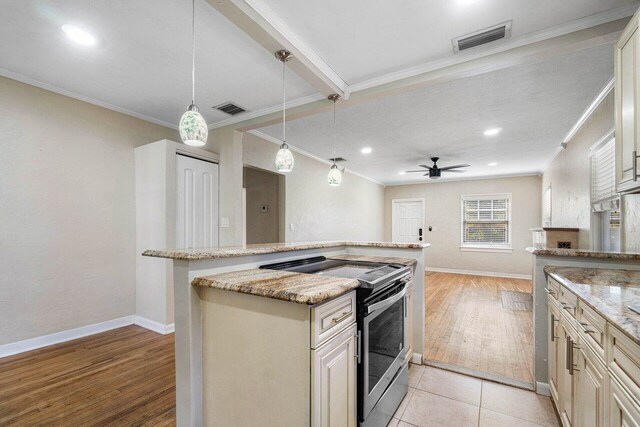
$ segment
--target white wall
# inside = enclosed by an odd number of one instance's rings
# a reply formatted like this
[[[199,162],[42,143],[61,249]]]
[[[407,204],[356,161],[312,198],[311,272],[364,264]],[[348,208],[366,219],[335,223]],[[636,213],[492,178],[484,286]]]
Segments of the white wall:
[[[0,132],[3,150],[0,159],[0,243],[0,345],[127,316],[134,314],[135,262],[134,147],[164,138],[176,139],[178,135],[172,130],[8,79],[0,77]]]
[[[520,275],[532,275],[532,256],[524,249],[531,245],[532,236],[530,228],[541,226],[541,207],[540,178],[536,176],[455,181],[442,181],[420,184],[386,187],[384,204],[385,218],[385,240],[392,240],[392,199],[425,198],[425,216],[424,241],[432,244],[426,262],[427,268],[437,268]],[[469,252],[460,250],[461,238],[461,196],[476,194],[497,194],[500,193],[512,193],[512,253]],[[435,226],[435,231],[428,232],[428,226]]]
[[[295,166],[292,172],[286,174],[285,217],[286,227],[285,238],[287,242],[295,242],[325,240],[383,240],[383,211],[384,187],[378,184],[349,173],[344,174],[342,185],[338,187],[328,186],[327,179],[329,165],[294,151]],[[275,171],[274,160],[279,146],[246,132],[243,136],[243,161],[245,165],[252,166],[267,170]],[[289,227],[293,223],[293,230]]]

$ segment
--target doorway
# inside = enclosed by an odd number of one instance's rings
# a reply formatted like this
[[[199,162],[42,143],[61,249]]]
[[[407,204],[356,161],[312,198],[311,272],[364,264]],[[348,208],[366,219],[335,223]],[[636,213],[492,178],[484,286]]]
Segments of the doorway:
[[[252,167],[244,166],[243,173],[244,205],[246,244],[260,244],[284,242],[285,238],[284,216],[285,212],[285,177],[275,173]]]
[[[421,199],[396,199],[392,200],[392,241],[400,243],[416,243],[423,240],[424,212],[424,208],[425,200]]]

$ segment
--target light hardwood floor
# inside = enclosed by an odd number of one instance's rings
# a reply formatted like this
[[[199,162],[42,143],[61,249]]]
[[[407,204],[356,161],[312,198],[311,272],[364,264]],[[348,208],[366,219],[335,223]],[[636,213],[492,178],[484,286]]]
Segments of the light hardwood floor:
[[[175,425],[175,398],[174,341],[173,334],[163,336],[137,326],[129,326],[88,337],[25,353],[0,359],[0,426],[162,426]]]
[[[426,299],[426,346],[424,355],[426,362],[441,367],[454,366],[462,368],[458,371],[526,387],[533,384],[533,313],[529,311],[516,311],[503,308],[500,290],[532,293],[532,285],[530,280],[513,279],[479,276],[428,272],[427,276]]]

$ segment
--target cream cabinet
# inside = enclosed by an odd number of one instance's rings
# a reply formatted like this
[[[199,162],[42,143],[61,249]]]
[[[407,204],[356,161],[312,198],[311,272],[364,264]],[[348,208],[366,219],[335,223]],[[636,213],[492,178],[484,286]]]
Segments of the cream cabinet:
[[[602,315],[572,294],[572,292],[549,277],[548,284],[548,368],[549,376],[548,380],[552,398],[560,415],[563,427],[605,427],[640,426],[640,347],[613,325],[607,322]]]
[[[640,47],[638,27],[639,16],[637,12],[617,42],[615,52],[615,104],[616,138],[616,187],[618,192],[640,192],[640,178],[638,168],[638,157],[640,150],[638,120],[640,112],[638,105],[640,98],[640,83],[638,79],[640,55],[639,51]]]
[[[313,421],[312,425],[320,427],[356,427],[356,377],[357,373],[356,344],[356,325],[354,324],[325,343],[320,347],[312,351],[313,367],[312,380],[313,400],[312,415]]]
[[[414,352],[413,345],[413,303],[414,305],[413,291],[414,289],[413,282],[409,282],[407,286],[407,291],[405,297],[405,315],[407,319],[406,325],[407,325],[405,332],[405,341],[407,344],[407,352],[406,359],[407,363],[410,362]]]

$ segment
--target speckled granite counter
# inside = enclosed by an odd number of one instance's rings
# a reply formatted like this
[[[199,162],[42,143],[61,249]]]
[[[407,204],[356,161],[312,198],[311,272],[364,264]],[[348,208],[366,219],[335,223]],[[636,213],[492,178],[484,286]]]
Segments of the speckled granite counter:
[[[353,261],[375,262],[378,263],[386,263],[390,264],[393,263],[411,266],[415,266],[417,263],[416,259],[407,258],[391,257],[370,256],[362,255],[341,254],[339,255],[331,255],[331,259],[337,259]]]
[[[147,256],[183,260],[198,260],[235,257],[304,250],[322,248],[345,247],[365,247],[388,248],[411,249],[422,249],[431,246],[427,243],[407,243],[373,242],[335,241],[320,242],[282,243],[251,245],[231,247],[192,249],[145,250],[142,255]]]
[[[324,302],[348,292],[358,287],[360,283],[354,279],[337,278],[320,275],[259,269],[252,269],[248,270],[237,271],[194,278],[192,285],[221,289],[298,303],[312,305]]]
[[[588,305],[599,313],[637,343],[640,344],[640,316],[627,308],[631,304],[640,305],[640,271],[616,269],[598,269],[571,267],[564,267],[546,266],[544,269],[545,273],[555,279]]]
[[[544,248],[544,249],[532,247],[529,247],[525,249],[534,255],[549,256],[576,257],[585,257],[605,259],[634,260],[640,261],[640,253],[620,252],[608,252],[573,249],[566,249]]]

